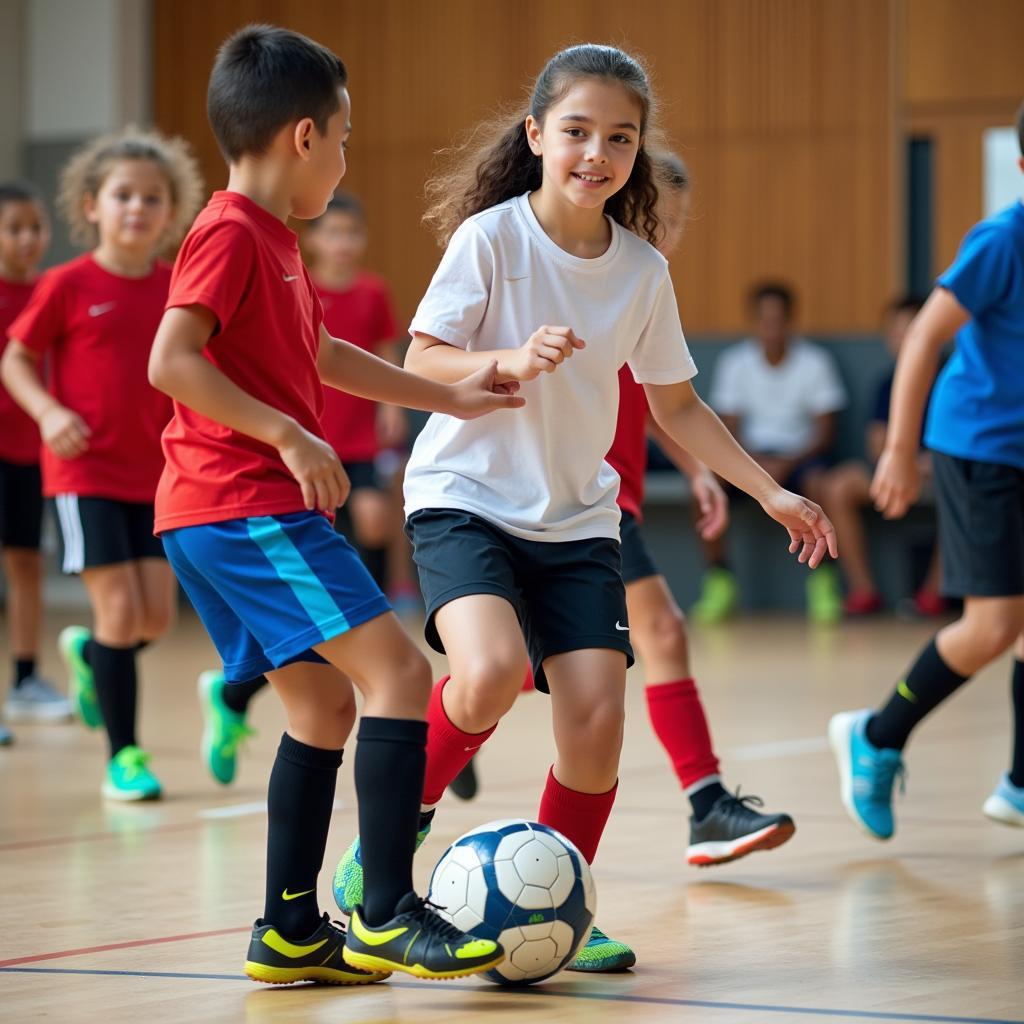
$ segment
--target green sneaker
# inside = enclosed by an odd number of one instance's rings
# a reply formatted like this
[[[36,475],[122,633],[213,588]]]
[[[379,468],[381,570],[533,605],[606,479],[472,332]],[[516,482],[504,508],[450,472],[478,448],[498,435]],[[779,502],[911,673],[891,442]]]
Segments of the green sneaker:
[[[82,626],[68,626],[60,633],[58,639],[58,646],[67,666],[69,678],[68,691],[78,717],[88,728],[95,729],[103,725],[102,714],[98,703],[92,669],[84,657],[84,648],[91,638],[90,630]]]
[[[161,794],[161,784],[147,767],[150,755],[135,746],[128,746],[119,751],[108,764],[106,778],[102,787],[102,795],[108,799],[126,802],[160,799]]]
[[[832,566],[820,566],[810,572],[806,584],[807,615],[812,622],[820,624],[834,624],[843,618],[843,603],[837,574]]]
[[[739,589],[734,575],[730,570],[720,567],[714,567],[707,570],[703,576],[701,596],[692,609],[691,614],[695,621],[706,625],[720,623],[732,615],[738,603]]]
[[[231,784],[236,774],[238,748],[247,739],[257,734],[247,725],[245,713],[236,712],[224,703],[223,694],[226,683],[222,672],[216,671],[205,671],[198,677],[198,689],[204,725],[201,743],[202,759],[215,780],[224,785]]]
[[[350,916],[356,907],[363,903],[363,872],[360,841],[358,836],[346,851],[337,866],[333,882],[333,890],[336,903],[341,912]],[[422,846],[431,829],[431,825],[429,821],[417,834],[416,851]]]
[[[571,971],[601,973],[624,971],[633,967],[636,962],[635,953],[625,944],[611,939],[595,925],[587,942],[572,964],[565,968]]]

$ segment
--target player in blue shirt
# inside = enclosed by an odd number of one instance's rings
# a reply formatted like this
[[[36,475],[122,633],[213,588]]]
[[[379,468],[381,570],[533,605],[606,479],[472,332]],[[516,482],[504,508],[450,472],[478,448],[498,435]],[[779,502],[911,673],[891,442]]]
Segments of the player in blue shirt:
[[[884,840],[893,835],[892,786],[903,767],[901,752],[913,728],[975,673],[1014,646],[1012,681],[1016,736],[1012,764],[984,805],[984,814],[1002,823],[1024,827],[1024,203],[1019,202],[977,224],[967,235],[952,266],[943,275],[909,331],[897,363],[888,435],[871,487],[876,506],[888,519],[902,516],[917,497],[920,481],[916,459],[923,413],[943,346],[955,335],[955,350],[934,384],[924,441],[932,449],[944,593],[964,599],[962,618],[938,631],[880,710],[846,711],[832,718],[828,735],[839,765],[843,801],[853,821],[873,838]],[[1016,116],[1019,141],[1024,155],[1024,104]]]

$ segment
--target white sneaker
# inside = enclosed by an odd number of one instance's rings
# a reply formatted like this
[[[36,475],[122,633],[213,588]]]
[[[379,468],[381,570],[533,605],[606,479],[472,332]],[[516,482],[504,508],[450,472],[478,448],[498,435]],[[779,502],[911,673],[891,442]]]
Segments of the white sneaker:
[[[4,717],[11,722],[44,722],[48,723],[70,721],[72,717],[72,707],[70,701],[59,694],[49,682],[34,675],[28,677],[17,687],[11,690],[4,704]]]
[[[1000,779],[996,788],[983,805],[983,813],[992,820],[1008,825],[1018,827],[1024,827],[1024,788],[1014,786],[1010,781],[1008,775],[1004,774]]]

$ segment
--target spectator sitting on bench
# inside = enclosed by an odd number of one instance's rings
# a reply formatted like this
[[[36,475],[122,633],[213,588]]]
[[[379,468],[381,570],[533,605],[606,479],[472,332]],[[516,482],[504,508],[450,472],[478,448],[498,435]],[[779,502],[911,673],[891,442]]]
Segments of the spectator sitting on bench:
[[[752,289],[748,301],[755,336],[731,347],[717,362],[711,388],[710,403],[743,446],[780,485],[815,498],[835,437],[837,413],[847,402],[846,393],[831,357],[824,349],[792,334],[796,299],[788,285],[765,281]],[[734,611],[739,595],[736,579],[727,562],[723,537],[706,545],[709,567],[704,576],[701,596],[691,613],[699,623],[721,622]],[[835,607],[828,612],[834,618],[839,611],[839,594],[835,575],[820,569],[808,578],[808,608],[816,619],[830,601]]]
[[[881,610],[883,603],[871,572],[862,510],[872,504],[869,492],[875,464],[882,450],[888,423],[893,374],[891,368],[878,386],[871,419],[866,428],[865,444],[867,459],[847,461],[827,472],[822,479],[818,499],[835,525],[842,542],[839,565],[847,586],[847,596],[842,607],[847,616],[865,615]],[[919,297],[907,296],[894,301],[888,308],[885,329],[886,345],[895,360],[907,330],[923,303]],[[945,612],[945,603],[939,594],[939,562],[936,548],[925,580],[913,599],[914,608],[921,616],[935,616]],[[931,456],[923,449],[918,462],[923,478],[930,478]]]

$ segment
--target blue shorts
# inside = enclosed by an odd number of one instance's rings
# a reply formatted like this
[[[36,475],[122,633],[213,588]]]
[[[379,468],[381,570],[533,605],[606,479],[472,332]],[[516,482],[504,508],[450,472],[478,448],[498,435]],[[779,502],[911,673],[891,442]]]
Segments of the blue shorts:
[[[324,661],[311,648],[390,610],[390,605],[349,542],[335,532],[326,517],[309,511],[285,515],[252,517],[170,530],[161,535],[168,559],[221,656],[227,681],[245,681],[296,661]]]

